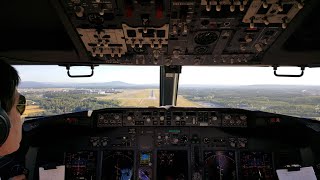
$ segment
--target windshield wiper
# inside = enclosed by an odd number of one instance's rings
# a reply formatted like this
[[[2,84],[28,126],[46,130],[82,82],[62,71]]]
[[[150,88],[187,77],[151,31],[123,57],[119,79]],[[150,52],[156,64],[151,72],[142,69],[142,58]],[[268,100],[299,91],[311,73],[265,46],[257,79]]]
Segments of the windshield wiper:
[[[48,116],[28,116],[24,118],[27,120],[32,119],[42,118],[47,117],[50,117]]]

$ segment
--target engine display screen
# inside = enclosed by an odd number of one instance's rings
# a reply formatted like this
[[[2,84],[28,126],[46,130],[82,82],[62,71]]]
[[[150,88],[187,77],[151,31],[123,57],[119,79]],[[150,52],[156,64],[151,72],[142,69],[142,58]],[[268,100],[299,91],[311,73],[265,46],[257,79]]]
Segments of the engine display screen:
[[[103,159],[102,176],[102,180],[129,180],[134,179],[134,152],[132,151],[105,151],[104,154]]]
[[[205,166],[205,180],[217,180],[215,179],[222,180],[235,180],[237,176],[236,175],[236,169],[235,152],[233,151],[206,151],[204,152]]]

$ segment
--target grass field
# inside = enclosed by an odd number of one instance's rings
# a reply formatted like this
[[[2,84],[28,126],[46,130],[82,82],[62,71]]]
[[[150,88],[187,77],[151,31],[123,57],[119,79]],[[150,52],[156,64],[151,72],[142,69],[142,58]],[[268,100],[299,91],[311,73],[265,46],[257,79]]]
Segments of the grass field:
[[[34,105],[28,105],[27,104],[26,109],[23,115],[26,116],[30,116],[43,112],[44,110],[39,107],[40,106]]]
[[[100,96],[96,98],[103,100],[110,100],[112,99],[120,101],[120,106],[125,107],[147,107],[152,106],[159,107],[159,101],[160,103],[159,96],[159,89],[143,89],[137,90],[127,89],[129,90],[125,90],[121,93],[104,96]],[[177,106],[188,107],[199,107],[200,105],[196,103],[190,101],[181,96],[178,96]]]

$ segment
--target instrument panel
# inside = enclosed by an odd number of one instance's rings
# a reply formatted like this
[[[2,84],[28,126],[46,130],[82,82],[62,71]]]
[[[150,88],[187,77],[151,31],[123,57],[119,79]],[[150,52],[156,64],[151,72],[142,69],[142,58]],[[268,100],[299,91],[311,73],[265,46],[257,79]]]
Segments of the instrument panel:
[[[270,180],[277,179],[276,170],[290,164],[314,165],[305,159],[305,137],[297,134],[293,135],[280,128],[285,124],[291,121],[286,128],[295,131],[304,132],[301,125],[297,130],[293,118],[280,115],[236,109],[186,108],[111,108],[94,111],[87,120],[84,116],[89,115],[83,112],[65,115],[55,116],[55,119],[65,120],[65,124],[59,132],[56,136],[47,128],[42,132],[50,144],[41,142],[33,145],[40,147],[35,168],[53,165],[66,165],[66,174],[65,179],[72,179],[127,180],[132,179],[141,180],[164,179],[199,180],[203,179],[210,180],[214,179],[229,180],[246,180],[263,179]],[[47,123],[45,119],[28,124],[37,129],[42,127],[41,123]],[[214,118],[216,123],[210,123]],[[163,118],[164,125],[160,124]],[[181,120],[186,122],[181,125]],[[34,123],[39,123],[37,128]],[[153,121],[159,122],[154,125]],[[88,122],[85,126],[83,122]],[[291,143],[293,138],[295,142]],[[176,122],[180,122],[177,126]]]
[[[277,39],[282,32],[286,29],[308,2],[303,0],[200,0],[196,1],[162,0],[128,0],[124,1],[102,0],[60,0],[60,6],[64,13],[63,15],[68,21],[68,27],[72,26],[78,42],[82,43],[82,49],[92,62],[111,64],[136,65],[240,65],[248,64],[257,65],[262,64],[262,58],[269,48]]]
[[[216,134],[214,130],[206,129],[206,133],[200,133],[204,129],[197,129],[199,141],[195,141],[195,132],[189,133],[181,132],[183,139],[189,142],[188,145],[178,145],[177,143],[180,139],[176,134],[178,130],[170,128],[165,128],[165,132],[170,132],[174,131],[173,138],[168,138],[168,145],[160,147],[156,144],[158,137],[155,137],[157,133],[149,129],[140,128],[136,133],[137,146],[122,146],[117,143],[110,142],[110,146],[97,148],[87,147],[85,151],[65,152],[66,175],[66,179],[89,179],[116,180],[123,179],[127,180],[132,179],[142,180],[161,179],[197,180],[204,179],[209,180],[214,179],[231,180],[229,179],[240,180],[262,179],[271,180],[276,179],[275,169],[280,167],[280,163],[274,163],[278,153],[275,149],[271,150],[271,147],[267,147],[268,151],[258,149],[253,147],[249,140],[244,148],[232,148],[229,142],[225,142],[229,145],[221,146],[221,140],[214,142],[215,146],[208,147],[205,141],[207,137],[200,134],[205,134],[210,131],[212,134]],[[301,163],[300,152],[292,150],[287,146],[285,149],[293,154],[297,159],[295,163]],[[109,136],[117,136],[118,131],[114,130]],[[151,136],[149,140],[145,138]]]

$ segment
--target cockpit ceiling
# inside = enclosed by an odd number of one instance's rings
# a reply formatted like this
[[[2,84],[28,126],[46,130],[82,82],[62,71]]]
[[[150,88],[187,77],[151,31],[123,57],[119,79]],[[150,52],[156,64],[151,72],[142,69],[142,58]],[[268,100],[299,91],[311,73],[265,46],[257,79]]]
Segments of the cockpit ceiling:
[[[214,0],[180,1],[175,0],[135,1],[120,1],[106,0],[102,1],[72,0],[36,0],[32,1],[12,0],[5,0],[0,3],[0,58],[6,60],[12,64],[108,64],[131,65],[180,65],[213,66],[294,66],[315,67],[320,66],[320,15],[317,11],[320,7],[320,1],[316,0],[268,0],[264,2],[260,0],[244,0],[237,1],[221,0],[219,4]]]

